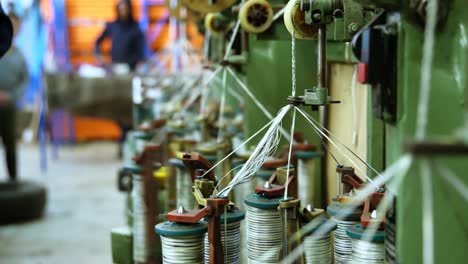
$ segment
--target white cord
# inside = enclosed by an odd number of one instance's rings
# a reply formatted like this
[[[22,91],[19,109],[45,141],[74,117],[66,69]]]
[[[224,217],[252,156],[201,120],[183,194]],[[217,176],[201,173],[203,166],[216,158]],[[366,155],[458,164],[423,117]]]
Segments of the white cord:
[[[224,57],[224,60],[228,60],[226,59],[230,56],[232,47],[238,31],[240,26],[240,20],[238,20],[235,26],[229,43],[228,42],[227,50]]]
[[[340,148],[323,132],[315,125],[310,116],[301,109],[297,107],[295,107],[305,118],[313,127],[316,131],[317,132],[323,135],[334,147],[338,149],[345,158],[361,173],[368,181],[374,185],[377,190],[380,189],[379,185],[378,185],[361,169],[360,168],[344,151]]]
[[[356,81],[357,71],[357,67],[356,65],[353,72],[351,89],[352,97],[352,104],[353,124],[353,128],[352,141],[352,145],[356,146],[357,141],[358,121],[357,107],[356,89]]]
[[[284,200],[287,200],[288,196],[289,174],[290,174],[291,160],[292,152],[293,140],[290,140],[289,150],[288,157],[288,162],[287,169],[286,180],[284,196]],[[291,135],[295,134],[294,133],[296,117],[296,110],[294,107],[293,112],[293,114],[291,126]],[[297,173],[297,169],[296,167],[296,171]]]
[[[422,191],[423,195],[422,200],[422,223],[423,235],[422,239],[423,243],[423,263],[428,264],[434,264],[434,217],[433,206],[434,208],[433,199],[432,176],[432,172],[430,168],[430,162],[426,159],[422,159],[421,166],[420,176],[422,181]]]
[[[437,20],[438,4],[438,0],[428,0],[426,11],[427,14],[424,37],[423,54],[421,70],[421,76],[418,109],[418,115],[416,127],[416,140],[422,140],[426,137],[426,133],[428,116],[428,112],[431,88],[431,76],[435,38],[435,32]]]

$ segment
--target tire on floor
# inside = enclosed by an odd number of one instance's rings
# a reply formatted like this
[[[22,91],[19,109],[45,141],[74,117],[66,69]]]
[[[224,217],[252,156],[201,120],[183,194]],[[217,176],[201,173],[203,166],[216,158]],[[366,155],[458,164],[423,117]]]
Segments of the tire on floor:
[[[31,182],[0,182],[0,224],[4,224],[32,220],[42,216],[46,205],[46,189],[41,185]]]

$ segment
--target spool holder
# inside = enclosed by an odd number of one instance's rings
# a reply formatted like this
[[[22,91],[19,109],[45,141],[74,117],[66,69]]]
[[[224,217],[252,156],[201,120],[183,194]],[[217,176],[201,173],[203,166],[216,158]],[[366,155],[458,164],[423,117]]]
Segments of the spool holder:
[[[207,205],[201,209],[188,211],[182,210],[176,210],[172,211],[167,214],[167,220],[179,223],[195,224],[203,218],[207,218],[208,226],[208,236],[210,247],[210,264],[223,264],[224,262],[223,247],[221,237],[221,222],[220,220],[221,216],[224,212],[225,207],[229,204],[229,200],[226,198],[207,198],[206,203]]]
[[[289,173],[289,177],[287,177],[287,168],[277,168],[276,172],[272,174],[265,186],[257,186],[255,189],[255,193],[264,197],[268,197],[268,198],[281,196],[284,194],[286,186],[286,180],[288,181],[287,186],[288,184],[288,193],[293,197],[297,197],[297,179],[295,175],[295,169],[290,167]]]
[[[147,144],[142,152],[142,153],[136,155],[133,159],[137,166],[125,167],[124,170],[141,175],[143,179],[143,188],[145,205],[149,212],[146,216],[146,222],[145,231],[149,248],[154,248],[156,245],[156,237],[153,231],[154,226],[156,225],[159,213],[158,202],[158,193],[154,191],[159,189],[159,185],[158,181],[154,179],[153,174],[155,168],[159,168],[162,163],[161,146],[153,144]],[[150,255],[146,263],[150,264],[157,263],[156,256]]]
[[[379,229],[385,228],[385,219],[381,220],[376,220],[371,217],[372,211],[377,208],[384,195],[384,189],[381,189],[376,192],[372,193],[364,202],[364,206],[363,212],[360,218],[361,220],[361,224],[365,229],[370,223],[380,222]],[[336,170],[341,176],[341,181],[344,185],[345,194],[349,192],[353,189],[360,189],[365,184],[362,179],[355,174],[354,168],[350,167],[337,166]],[[339,196],[337,200],[341,202],[344,198]]]
[[[192,178],[193,183],[194,182],[197,176],[201,176],[202,175],[197,175],[197,171],[200,172],[200,170],[207,171],[212,168],[212,164],[205,158],[201,155],[199,154],[189,153],[185,153],[182,158],[183,163],[189,172]],[[213,181],[215,185],[217,184],[217,180],[216,179],[213,171],[209,171],[205,176],[208,180]]]
[[[284,257],[290,254],[296,247],[300,245],[300,240],[296,240],[295,242],[284,244],[285,241],[291,241],[293,235],[297,233],[300,229],[300,214],[299,210],[300,206],[300,199],[287,199],[285,200],[281,200],[278,209],[280,211],[280,215],[283,219],[285,225],[286,223],[286,229],[284,233],[283,241],[283,245],[282,256]],[[305,263],[305,259],[303,253],[301,257],[290,263],[297,264]]]

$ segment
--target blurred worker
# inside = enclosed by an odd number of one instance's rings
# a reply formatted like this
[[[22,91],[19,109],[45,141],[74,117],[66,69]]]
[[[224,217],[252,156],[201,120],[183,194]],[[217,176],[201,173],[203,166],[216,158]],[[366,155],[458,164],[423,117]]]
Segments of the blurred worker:
[[[134,70],[138,62],[142,61],[144,57],[144,36],[138,24],[133,17],[132,12],[132,8],[130,0],[118,0],[117,9],[118,18],[113,22],[107,23],[105,29],[95,42],[95,51],[98,58],[102,63],[102,56],[100,50],[100,46],[104,39],[109,38],[112,40],[111,55],[112,63],[124,63],[129,65],[130,69]]]
[[[10,180],[16,180],[17,175],[16,146],[16,126],[15,122],[16,106],[16,102],[22,97],[28,81],[28,71],[26,62],[24,57],[18,48],[14,44],[0,60],[0,137],[5,148],[7,168]],[[10,12],[9,16],[13,27],[13,37],[16,36],[20,28],[20,18],[15,14]]]

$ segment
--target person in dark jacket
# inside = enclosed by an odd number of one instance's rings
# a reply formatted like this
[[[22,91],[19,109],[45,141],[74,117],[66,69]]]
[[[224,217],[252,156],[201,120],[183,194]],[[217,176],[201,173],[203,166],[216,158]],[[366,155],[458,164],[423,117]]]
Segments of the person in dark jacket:
[[[110,38],[112,43],[111,54],[112,63],[124,63],[129,65],[130,69],[134,70],[137,64],[143,60],[144,56],[144,36],[138,24],[133,17],[132,12],[132,6],[130,0],[120,0],[117,5],[117,12],[118,16],[116,20],[112,22],[106,23],[105,29],[97,39],[95,45],[95,51],[99,60],[102,61],[102,57],[100,49],[100,46],[104,39]]]
[[[23,96],[25,88],[27,87],[29,76],[27,65],[24,56],[18,48],[13,45],[0,60],[0,137],[5,148],[6,160],[9,177],[10,180],[16,180],[17,176],[17,160],[16,137],[16,124],[15,120],[16,112],[16,102]],[[13,13],[9,14],[9,15],[13,28],[13,36],[16,36],[20,27],[20,18]]]

